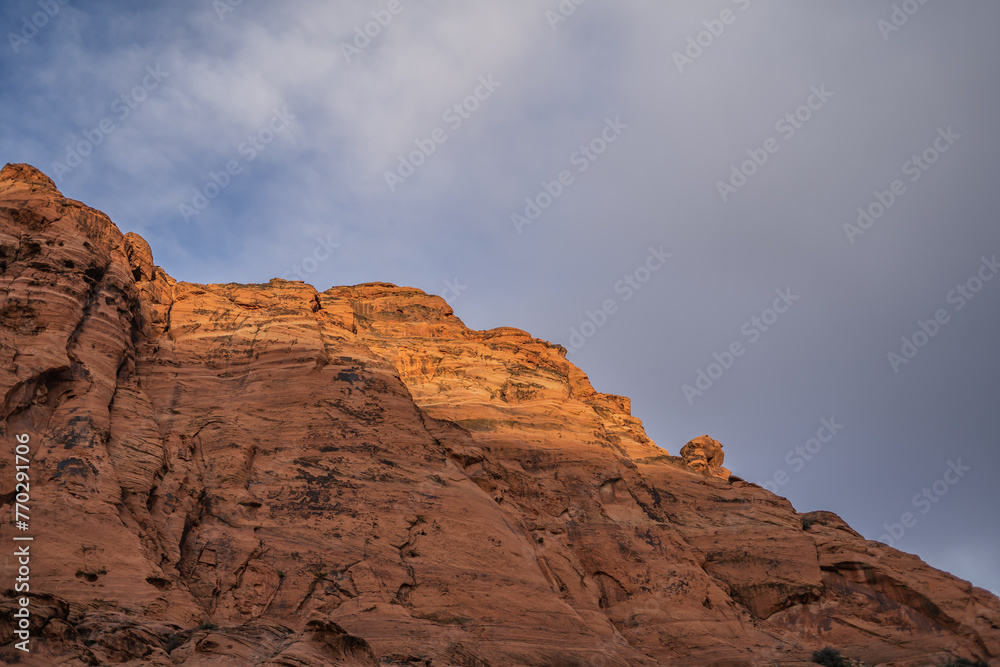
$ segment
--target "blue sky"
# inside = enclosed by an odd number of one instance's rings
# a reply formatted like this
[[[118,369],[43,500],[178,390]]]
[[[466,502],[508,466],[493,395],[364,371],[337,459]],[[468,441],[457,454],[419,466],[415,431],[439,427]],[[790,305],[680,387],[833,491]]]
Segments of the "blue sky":
[[[470,328],[515,326],[564,345],[598,390],[628,395],[653,440],[671,452],[706,432],[726,445],[727,466],[747,480],[770,484],[801,510],[835,510],[869,539],[883,539],[995,592],[1000,591],[1000,536],[993,513],[1000,497],[990,471],[1000,468],[996,341],[1000,332],[1000,280],[992,280],[1000,243],[994,182],[999,168],[997,4],[983,0],[960,3],[693,1],[573,1],[260,3],[202,0],[155,3],[8,1],[0,10],[0,161],[33,163],[55,179],[63,193],[104,211],[123,229],[146,237],[159,264],[177,279],[198,282],[258,282],[299,275],[319,289],[374,280],[410,285],[444,296]]]

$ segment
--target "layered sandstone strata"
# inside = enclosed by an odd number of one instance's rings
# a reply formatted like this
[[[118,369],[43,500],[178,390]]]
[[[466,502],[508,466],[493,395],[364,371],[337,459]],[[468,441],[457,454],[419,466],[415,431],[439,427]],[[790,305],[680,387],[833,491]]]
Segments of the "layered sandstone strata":
[[[983,659],[1000,655],[1000,600],[885,544],[866,541],[831,513],[797,514],[787,501],[728,473],[719,443],[703,435],[672,456],[649,440],[624,397],[598,393],[561,348],[509,327],[480,332],[467,329],[443,300],[414,289],[379,283],[317,290],[300,282],[206,285],[177,282],[154,264],[148,244],[134,234],[122,234],[106,216],[60,194],[48,177],[26,165],[7,165],[0,174],[0,382],[4,397],[1,441],[9,452],[18,433],[31,438],[31,655],[15,650],[13,560],[5,556],[0,611],[0,657],[23,664],[242,665],[680,666],[804,664],[813,650],[828,645],[872,664],[929,665],[952,655]],[[0,491],[8,509],[14,500],[13,456],[0,457]],[[4,522],[0,542],[8,546],[14,530]]]

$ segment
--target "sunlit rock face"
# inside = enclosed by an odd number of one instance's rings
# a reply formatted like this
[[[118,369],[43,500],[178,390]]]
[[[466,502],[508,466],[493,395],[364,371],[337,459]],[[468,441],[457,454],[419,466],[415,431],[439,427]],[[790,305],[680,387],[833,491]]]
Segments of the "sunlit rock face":
[[[883,544],[866,541],[831,513],[797,514],[786,500],[729,474],[718,441],[697,437],[672,456],[648,439],[625,398],[597,392],[561,348],[512,328],[473,332],[435,295],[382,283],[317,290],[300,282],[206,285],[177,282],[154,264],[149,245],[135,234],[122,234],[104,214],[62,196],[49,178],[27,165],[8,165],[0,174],[0,380],[4,396],[2,442],[10,454],[20,433],[30,437],[31,512],[30,649],[19,651],[11,522],[3,522],[5,594],[0,600],[0,659],[27,665],[190,665],[677,666],[806,664],[813,650],[829,645],[870,664],[929,666],[951,655],[985,660],[1000,654],[1000,600]],[[0,498],[15,503],[14,457],[0,457]]]

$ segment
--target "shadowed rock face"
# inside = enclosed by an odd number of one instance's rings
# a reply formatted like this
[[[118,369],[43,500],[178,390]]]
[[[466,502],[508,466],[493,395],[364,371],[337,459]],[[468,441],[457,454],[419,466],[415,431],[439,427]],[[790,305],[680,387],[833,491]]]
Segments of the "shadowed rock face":
[[[797,514],[786,500],[728,474],[719,443],[702,435],[672,457],[647,439],[626,398],[596,392],[560,348],[512,328],[469,331],[441,299],[410,288],[378,283],[318,291],[300,282],[206,285],[177,282],[155,266],[148,244],[135,234],[123,235],[105,215],[62,197],[48,177],[26,165],[8,165],[0,174],[0,375],[5,452],[22,432],[31,437],[31,654],[15,650],[14,590],[0,598],[0,658],[25,664],[237,665],[678,666],[804,664],[814,649],[829,645],[870,664],[936,665],[949,655],[986,659],[1000,655],[1000,600],[883,544],[866,541],[831,513]],[[0,498],[14,501],[13,456],[0,457]],[[3,590],[12,585],[13,558],[5,556]],[[0,542],[11,546],[12,527],[5,521]]]

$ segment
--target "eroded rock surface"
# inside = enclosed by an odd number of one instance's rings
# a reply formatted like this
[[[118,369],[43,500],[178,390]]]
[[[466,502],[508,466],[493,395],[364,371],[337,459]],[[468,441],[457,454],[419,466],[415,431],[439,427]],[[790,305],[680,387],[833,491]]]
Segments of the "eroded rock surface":
[[[722,466],[724,459],[723,447],[719,442],[707,435],[703,435],[688,442],[680,450],[681,457],[694,469],[727,480],[731,477],[731,472]]]
[[[515,329],[468,330],[440,297],[383,283],[317,290],[300,282],[206,285],[177,282],[155,266],[148,244],[135,234],[122,234],[106,216],[62,196],[46,176],[26,165],[8,165],[0,175],[0,353],[4,448],[10,452],[16,433],[30,434],[32,455],[31,655],[14,648],[14,590],[0,598],[0,658],[28,665],[269,665],[598,666],[605,667],[805,664],[813,650],[828,645],[875,665],[937,665],[950,655],[986,660],[1000,655],[1000,601],[986,592],[879,543],[866,541],[832,513],[797,514],[786,500],[729,475],[719,443],[702,435],[672,456],[649,440],[624,397],[598,393],[560,348]],[[0,494],[8,510],[14,498],[13,457],[0,457]],[[11,586],[12,559],[6,557],[3,587]],[[0,541],[9,546],[12,527],[4,521]]]

